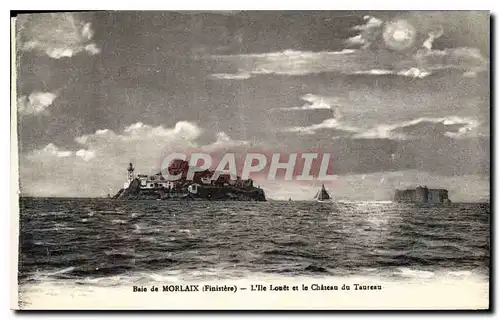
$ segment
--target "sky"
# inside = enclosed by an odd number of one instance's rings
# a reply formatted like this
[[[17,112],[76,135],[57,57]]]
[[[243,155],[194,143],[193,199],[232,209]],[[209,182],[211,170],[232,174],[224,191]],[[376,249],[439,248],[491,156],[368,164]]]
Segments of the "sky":
[[[318,150],[331,153],[335,181],[327,186],[334,198],[349,200],[390,200],[395,188],[411,188],[421,185],[448,189],[452,202],[489,200],[490,148],[489,12],[306,11],[148,12],[100,12],[19,14],[16,24],[17,68],[17,110],[21,194],[30,196],[93,197],[116,193],[125,181],[127,164],[133,161],[137,172],[150,173],[156,172],[166,153],[184,148],[232,150],[257,147],[269,150]],[[305,200],[313,197],[322,183],[284,183],[263,180],[256,182],[266,190],[267,198]]]

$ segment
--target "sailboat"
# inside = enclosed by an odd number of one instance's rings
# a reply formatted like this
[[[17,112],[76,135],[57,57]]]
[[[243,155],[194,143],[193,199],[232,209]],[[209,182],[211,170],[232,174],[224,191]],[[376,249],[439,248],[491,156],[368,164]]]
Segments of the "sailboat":
[[[321,190],[319,191],[318,192],[314,198],[315,199],[319,202],[327,202],[331,201],[331,197],[327,191],[326,190],[324,185],[323,183]]]

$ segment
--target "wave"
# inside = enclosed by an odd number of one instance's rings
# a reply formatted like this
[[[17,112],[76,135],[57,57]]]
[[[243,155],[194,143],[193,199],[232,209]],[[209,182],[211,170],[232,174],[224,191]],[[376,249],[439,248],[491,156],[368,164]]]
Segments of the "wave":
[[[128,221],[119,219],[115,219],[110,222],[113,224],[124,224],[128,223]]]
[[[42,216],[38,214],[48,206],[36,206],[36,199],[21,217],[19,268],[21,283],[33,281],[92,281],[102,278],[113,284],[113,277],[120,277],[121,281],[153,281],[147,273],[160,276],[185,278],[198,277],[226,278],[300,276],[314,277],[353,276],[382,277],[404,281],[416,279],[428,281],[441,277],[456,280],[487,272],[489,265],[489,207],[481,204],[456,204],[451,207],[427,207],[379,202],[340,203],[333,208],[306,202],[237,203],[233,202],[207,203],[203,202],[181,203],[172,202],[146,203],[139,202],[121,203],[106,201],[90,204],[82,200],[61,203],[56,200],[52,208],[58,208],[61,213]],[[218,275],[207,272],[207,268],[217,269]],[[178,274],[172,272],[185,270]]]
[[[400,272],[400,275],[406,277],[424,279],[431,278],[435,276],[435,273],[430,271],[421,270],[406,268],[399,268]]]
[[[71,267],[69,267],[59,270],[45,274],[47,276],[52,276],[57,275],[64,274],[72,272],[76,268],[73,266]]]

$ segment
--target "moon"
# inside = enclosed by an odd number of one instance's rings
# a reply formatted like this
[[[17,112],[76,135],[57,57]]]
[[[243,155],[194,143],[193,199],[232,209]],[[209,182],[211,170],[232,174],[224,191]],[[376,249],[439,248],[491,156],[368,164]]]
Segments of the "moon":
[[[387,23],[384,29],[383,38],[385,43],[390,49],[398,51],[402,51],[407,49],[413,46],[415,39],[416,31],[414,27],[408,21],[404,20],[398,20]]]

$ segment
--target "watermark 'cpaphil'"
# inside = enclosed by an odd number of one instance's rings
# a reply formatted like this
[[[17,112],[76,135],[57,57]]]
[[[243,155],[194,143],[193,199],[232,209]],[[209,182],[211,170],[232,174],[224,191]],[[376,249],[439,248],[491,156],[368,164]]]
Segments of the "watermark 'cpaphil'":
[[[175,181],[182,179],[193,180],[197,177],[212,181],[216,181],[222,177],[231,180],[264,179],[268,180],[301,181],[310,181],[314,180],[325,181],[332,181],[337,178],[332,171],[332,155],[327,152],[307,151],[279,152],[275,150],[245,150],[245,152],[210,152],[195,150],[168,153],[164,158],[161,167],[161,173],[166,180]]]

